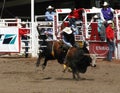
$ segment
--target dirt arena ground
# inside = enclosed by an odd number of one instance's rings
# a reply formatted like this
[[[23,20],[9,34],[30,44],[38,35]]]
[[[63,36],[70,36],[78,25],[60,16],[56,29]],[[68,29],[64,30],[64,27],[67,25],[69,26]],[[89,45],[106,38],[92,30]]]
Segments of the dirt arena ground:
[[[3,57],[5,58],[0,58],[0,93],[120,93],[120,60],[115,60],[112,62],[107,62],[100,59],[97,60],[97,67],[95,68],[91,68],[90,66],[85,74],[81,74],[81,78],[83,78],[79,81],[73,80],[72,78],[72,74],[69,72],[64,73],[62,72],[63,68],[62,65],[59,64],[55,61],[50,61],[49,60],[48,65],[44,71],[42,71],[41,67],[37,68],[35,66],[36,58],[27,58],[9,57]]]

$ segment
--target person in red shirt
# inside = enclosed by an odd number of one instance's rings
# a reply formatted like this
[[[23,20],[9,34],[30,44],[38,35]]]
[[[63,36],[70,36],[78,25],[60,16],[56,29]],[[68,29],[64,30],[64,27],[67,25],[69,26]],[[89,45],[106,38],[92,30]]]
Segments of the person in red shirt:
[[[30,32],[30,29],[27,29],[26,26],[25,22],[22,22],[21,24],[21,28],[19,28],[19,35],[22,41],[23,40],[22,42],[26,43],[25,44],[25,56],[27,59],[28,55],[28,43],[29,43],[27,34],[31,33]]]
[[[76,21],[81,20],[82,20],[82,16],[83,8],[80,8],[78,9],[75,8],[73,9],[72,10],[68,15],[68,19],[69,23],[73,30],[77,30],[76,27],[77,29]],[[78,32],[77,33],[78,35]]]
[[[106,28],[106,36],[109,49],[107,59],[108,61],[112,61],[112,57],[115,49],[114,38],[115,38],[114,31],[112,27],[112,22],[113,24],[112,20],[108,20],[110,21],[107,21],[107,25],[108,24]]]

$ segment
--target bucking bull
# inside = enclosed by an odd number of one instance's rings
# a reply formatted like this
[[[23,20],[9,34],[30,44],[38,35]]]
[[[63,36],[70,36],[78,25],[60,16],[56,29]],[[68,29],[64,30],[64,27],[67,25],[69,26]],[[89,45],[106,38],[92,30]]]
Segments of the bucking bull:
[[[86,43],[85,42],[82,48],[78,47],[74,47],[68,48],[64,47],[64,44],[60,41],[48,41],[48,42],[44,40],[43,41],[41,44],[42,45],[44,45],[47,46],[40,49],[42,50],[39,54],[36,64],[37,68],[39,66],[41,58],[45,57],[44,58],[44,64],[43,62],[42,67],[44,70],[46,66],[48,61],[51,60],[57,60],[58,62],[59,63],[64,65],[64,71],[63,69],[64,73],[68,68],[70,68],[73,74],[73,79],[80,80],[79,72],[80,73],[85,73],[87,69],[88,65],[89,66],[95,67],[96,65],[95,61],[96,59],[95,55],[91,55],[86,47]]]
[[[46,41],[47,38],[46,35],[41,35],[41,30],[38,29],[39,34],[39,38],[42,39],[42,42],[39,42],[40,46],[46,46],[44,47],[40,47],[40,51],[41,50],[38,55],[38,58],[36,64],[37,68],[40,64],[41,57],[42,58],[44,58],[44,63],[42,65],[42,69],[45,69],[46,65],[47,67],[47,62],[50,60],[57,60],[58,62],[59,63],[64,65],[64,69],[63,72],[64,72],[69,68],[70,68],[73,74],[73,79],[75,79],[79,80],[80,78],[79,73],[85,73],[87,69],[88,65],[89,66],[95,67],[96,66],[95,61],[96,61],[96,57],[95,55],[91,55],[88,50],[87,47],[86,43],[84,43],[82,48],[80,47],[73,47],[69,48],[65,46],[66,45],[62,43],[64,42],[58,41]]]

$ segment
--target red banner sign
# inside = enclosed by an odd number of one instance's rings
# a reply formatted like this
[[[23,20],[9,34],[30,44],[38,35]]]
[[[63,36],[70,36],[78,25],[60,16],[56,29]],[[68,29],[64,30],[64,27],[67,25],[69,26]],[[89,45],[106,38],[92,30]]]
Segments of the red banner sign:
[[[106,57],[108,52],[109,48],[106,42],[90,42],[89,49],[90,53],[95,54],[99,57]]]

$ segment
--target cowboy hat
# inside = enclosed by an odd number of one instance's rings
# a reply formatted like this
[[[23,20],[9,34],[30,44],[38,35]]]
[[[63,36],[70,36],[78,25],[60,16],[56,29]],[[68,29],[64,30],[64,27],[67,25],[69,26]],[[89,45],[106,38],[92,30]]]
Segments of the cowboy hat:
[[[106,1],[105,3],[104,1],[103,6],[108,6],[109,5]]]
[[[92,9],[96,9],[97,8],[93,6]]]
[[[95,19],[99,18],[98,15],[94,15],[93,19],[94,18],[97,18]]]
[[[66,34],[71,34],[72,32],[71,28],[69,27],[65,27],[63,30],[63,32],[68,33]]]
[[[47,10],[50,9],[54,9],[54,6],[53,8],[50,4],[47,9]]]

